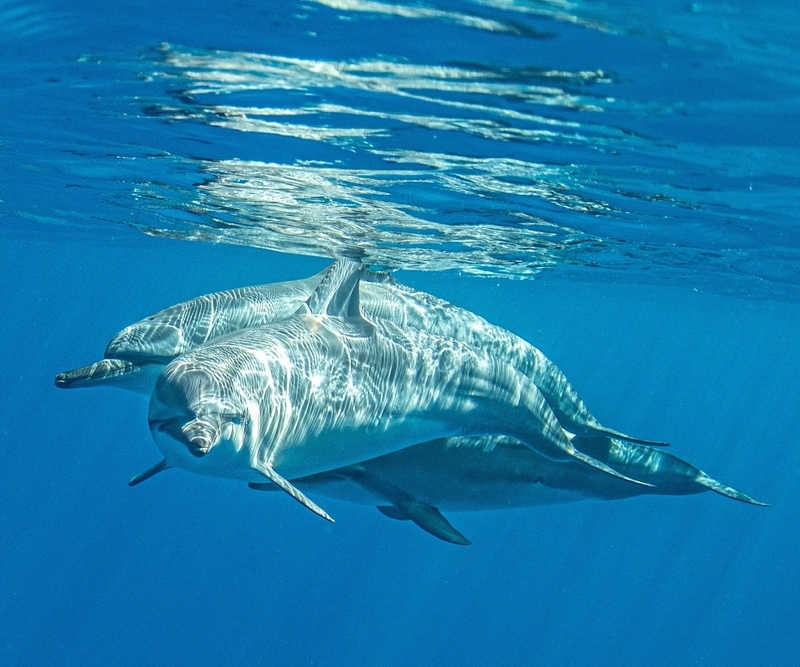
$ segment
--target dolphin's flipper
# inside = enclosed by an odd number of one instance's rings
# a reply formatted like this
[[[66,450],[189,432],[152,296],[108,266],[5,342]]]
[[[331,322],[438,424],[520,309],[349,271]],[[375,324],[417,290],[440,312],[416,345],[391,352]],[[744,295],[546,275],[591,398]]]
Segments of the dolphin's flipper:
[[[135,486],[149,479],[155,475],[169,468],[169,466],[165,458],[163,460],[144,471],[134,476],[127,484],[131,487]]]
[[[644,486],[650,487],[654,485],[637,480],[622,474],[602,462],[575,449],[571,453],[572,456],[578,460],[592,467],[607,473],[613,476],[632,483]]]
[[[655,441],[634,437],[607,427],[594,427],[594,426],[589,429],[600,437],[610,437],[640,445],[655,447],[669,447],[670,443],[659,441]]]
[[[326,512],[287,480],[277,473],[274,469],[267,465],[262,465],[256,468],[256,469],[273,483],[300,503],[323,518],[333,523],[334,519]],[[257,488],[251,484],[249,488]]]
[[[273,483],[269,482],[264,483],[256,482],[249,482],[247,487],[253,490],[270,492],[280,490]]]
[[[377,509],[386,516],[394,519],[405,520],[410,520],[425,531],[446,542],[461,545],[471,545],[470,541],[452,526],[436,507],[419,501],[414,496],[393,484],[375,475],[370,474],[362,465],[354,465],[342,470],[351,480],[376,495],[388,501],[390,506],[378,505]]]
[[[444,541],[455,544],[467,546],[473,543],[452,526],[436,507],[422,503],[402,503],[402,508],[394,505],[380,505],[375,508],[389,518],[404,521],[411,520],[418,526],[430,534]]]
[[[384,515],[395,520],[406,521],[410,520],[410,517],[393,505],[379,505],[375,508]]]

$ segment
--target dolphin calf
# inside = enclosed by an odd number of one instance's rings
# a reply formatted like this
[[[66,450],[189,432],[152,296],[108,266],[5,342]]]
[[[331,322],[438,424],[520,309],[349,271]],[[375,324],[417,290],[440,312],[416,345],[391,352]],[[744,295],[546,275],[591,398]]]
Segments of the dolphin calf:
[[[483,348],[377,318],[370,322],[361,315],[359,295],[363,265],[342,259],[332,264],[311,296],[293,316],[268,325],[247,328],[216,338],[173,359],[161,372],[151,397],[148,420],[155,441],[166,460],[139,476],[139,481],[167,467],[180,467],[197,473],[256,482],[269,480],[324,518],[331,518],[287,480],[345,466],[441,437],[496,434],[511,436],[548,458],[560,461],[576,460],[632,483],[640,483],[577,449],[534,382],[507,362]]]
[[[59,388],[114,386],[150,395],[162,368],[175,357],[221,336],[240,330],[281,321],[293,315],[308,299],[323,279],[327,270],[306,279],[237,289],[205,295],[163,310],[120,331],[107,346],[104,359],[94,364],[59,374],[54,381]],[[632,437],[601,425],[594,417],[561,371],[538,349],[521,338],[473,313],[430,295],[403,285],[387,274],[363,270],[360,289],[361,310],[367,320],[383,319],[402,326],[456,339],[505,361],[527,377],[537,386],[560,423],[567,431],[580,435],[607,435],[643,444],[658,445],[666,444]]]
[[[374,505],[387,517],[411,521],[438,538],[456,544],[467,545],[471,542],[445,519],[443,511],[483,511],[589,500],[617,500],[645,494],[686,495],[712,491],[743,502],[762,505],[747,495],[718,482],[687,462],[664,451],[608,437],[575,438],[580,449],[629,476],[648,482],[651,486],[631,484],[578,462],[554,462],[514,439],[504,436],[474,437],[445,438],[419,444],[356,464],[291,480],[292,484],[304,492],[357,503]],[[249,483],[252,489],[271,491],[276,488],[272,483]]]

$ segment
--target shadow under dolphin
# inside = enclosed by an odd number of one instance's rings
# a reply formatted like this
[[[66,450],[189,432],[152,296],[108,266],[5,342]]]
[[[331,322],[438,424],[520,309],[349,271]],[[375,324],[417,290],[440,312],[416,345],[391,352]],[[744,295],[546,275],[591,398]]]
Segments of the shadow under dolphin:
[[[578,462],[556,462],[532,450],[513,438],[502,436],[445,438],[419,444],[356,464],[292,480],[292,484],[308,493],[363,504],[371,504],[389,518],[411,521],[435,537],[454,544],[467,545],[472,543],[448,521],[443,512],[487,511],[590,500],[612,501],[643,495],[689,495],[712,491],[744,503],[764,505],[749,496],[717,481],[687,462],[662,450],[607,437],[572,439],[581,450],[630,477],[646,482],[648,486],[631,484]],[[263,491],[275,490],[273,484],[249,483],[250,488]]]

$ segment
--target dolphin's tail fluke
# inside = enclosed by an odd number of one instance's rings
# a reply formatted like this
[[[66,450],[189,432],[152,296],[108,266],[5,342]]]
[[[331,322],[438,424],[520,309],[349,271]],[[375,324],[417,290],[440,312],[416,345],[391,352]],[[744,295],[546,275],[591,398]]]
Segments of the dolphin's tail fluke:
[[[639,480],[647,481],[653,491],[643,490],[642,493],[670,494],[680,495],[699,493],[707,489],[739,501],[761,506],[767,505],[755,500],[749,496],[715,480],[699,469],[681,458],[661,450],[616,438],[575,436],[572,441],[575,446],[618,471]]]

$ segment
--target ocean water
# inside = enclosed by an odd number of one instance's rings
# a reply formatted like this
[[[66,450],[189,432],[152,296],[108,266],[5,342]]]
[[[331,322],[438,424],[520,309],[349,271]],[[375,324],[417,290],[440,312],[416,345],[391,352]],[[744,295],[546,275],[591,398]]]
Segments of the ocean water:
[[[780,1],[708,3],[541,0],[231,2],[126,0],[116,3],[0,0],[0,268],[3,315],[0,319],[0,664],[7,665],[625,665],[791,665],[800,660],[800,572],[797,565],[800,480],[800,231],[800,4]],[[161,458],[148,431],[146,397],[105,388],[61,392],[52,385],[55,373],[96,361],[118,329],[164,307],[210,291],[308,276],[342,253],[394,271],[400,280],[467,308],[529,340],[558,364],[603,424],[638,436],[671,442],[673,453],[771,506],[749,506],[711,493],[685,497],[651,497],[448,515],[473,546],[455,547],[366,506],[321,499],[337,523],[330,525],[283,496],[254,493],[239,483],[171,470],[133,489],[125,482]]]

